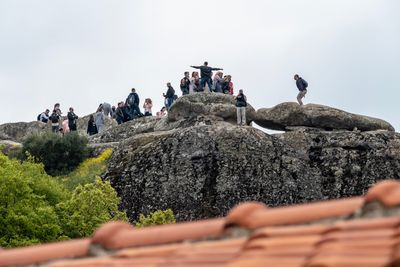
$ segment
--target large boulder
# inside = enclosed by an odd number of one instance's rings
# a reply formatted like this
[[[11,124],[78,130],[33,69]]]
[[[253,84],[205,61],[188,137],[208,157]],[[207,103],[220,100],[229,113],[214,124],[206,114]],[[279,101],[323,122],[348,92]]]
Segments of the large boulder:
[[[284,143],[290,146],[298,152],[300,157],[307,159],[309,166],[314,169],[317,174],[314,178],[319,180],[322,184],[323,195],[332,198],[344,197],[364,194],[367,187],[382,179],[400,179],[400,134],[391,131],[381,130],[364,132],[358,131],[322,131],[314,129],[296,129],[298,130],[274,135]]]
[[[394,131],[394,127],[384,120],[350,113],[334,108],[326,106],[314,104],[309,104],[301,106],[293,102],[285,102],[270,108],[262,108],[257,111],[257,118],[255,122],[262,127],[275,130],[287,130],[294,126],[302,126],[311,127],[329,130],[338,129],[352,130],[357,129],[361,131],[366,131],[383,130]]]
[[[168,121],[178,121],[183,119],[194,118],[198,116],[209,116],[232,123],[236,123],[237,121],[236,109],[235,104],[236,102],[233,96],[220,93],[194,93],[196,94],[191,94],[180,97],[172,106],[169,111],[168,116]],[[248,104],[246,111],[246,119],[248,124],[254,120],[256,116],[256,112],[252,106]]]
[[[30,122],[24,122],[8,123],[0,125],[0,140],[7,140],[17,142],[23,142],[24,139],[28,136],[33,134],[37,134],[48,131],[51,129],[49,125],[38,121],[34,121]]]
[[[122,208],[126,210],[130,219],[135,220],[141,212],[145,214],[160,209],[172,208],[178,220],[191,220],[223,215],[237,203],[247,200],[257,200],[273,205],[305,202],[323,198],[320,181],[316,179],[313,170],[309,168],[307,162],[300,158],[294,149],[275,138],[255,128],[234,126],[229,123],[222,122],[218,125],[194,126],[168,131],[139,134],[122,142],[114,152],[109,162],[109,168],[104,178],[110,181],[122,199]]]

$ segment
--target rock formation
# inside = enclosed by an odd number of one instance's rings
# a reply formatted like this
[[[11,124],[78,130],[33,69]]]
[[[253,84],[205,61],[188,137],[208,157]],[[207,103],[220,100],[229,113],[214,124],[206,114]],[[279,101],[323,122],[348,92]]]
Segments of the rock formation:
[[[254,121],[259,125],[265,128],[277,130],[288,130],[289,127],[298,126],[303,126],[323,129],[327,130],[340,129],[350,130],[357,129],[361,131],[385,130],[394,131],[394,129],[388,122],[378,119],[354,114],[326,106],[313,104],[309,104],[301,106],[293,102],[286,102],[271,108],[265,108],[257,110],[257,119]]]
[[[146,117],[111,127],[103,133],[90,137],[89,142],[98,151],[106,147],[113,147],[114,152],[109,161],[109,167],[103,178],[110,181],[117,191],[122,200],[121,208],[126,210],[130,219],[135,221],[140,213],[146,214],[159,209],[172,208],[178,220],[189,220],[223,215],[237,203],[250,200],[260,201],[272,206],[306,202],[324,199],[337,198],[363,194],[376,181],[384,179],[400,179],[400,136],[388,122],[354,114],[323,106],[310,104],[302,107],[292,103],[284,103],[270,109],[261,109],[256,112],[250,105],[247,109],[248,124],[254,121],[263,127],[287,131],[280,134],[270,135],[250,126],[236,126],[236,113],[233,97],[219,94],[201,93],[182,97],[172,106],[168,116],[164,118]],[[24,137],[3,125],[0,128],[0,139],[19,141]],[[77,126],[85,130],[87,121],[83,121]],[[39,125],[37,129],[42,129],[40,124],[32,121],[31,125]]]

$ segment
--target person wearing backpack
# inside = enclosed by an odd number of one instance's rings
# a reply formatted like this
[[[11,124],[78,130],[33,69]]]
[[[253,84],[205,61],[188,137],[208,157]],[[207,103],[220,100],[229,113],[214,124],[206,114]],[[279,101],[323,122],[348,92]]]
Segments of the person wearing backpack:
[[[247,99],[245,95],[244,96],[243,91],[241,88],[239,91],[239,94],[235,97],[237,110],[237,124],[242,126],[246,125],[246,113]]]
[[[45,112],[40,113],[37,117],[37,121],[44,122],[42,123],[47,123],[49,120],[49,109],[46,109]]]
[[[140,110],[139,105],[140,101],[139,96],[136,92],[135,88],[132,88],[130,93],[127,98],[125,104],[129,106],[130,108],[130,115],[132,119],[139,116],[143,116],[143,115]]]
[[[296,81],[296,85],[299,91],[298,96],[297,94],[297,99],[298,103],[302,106],[303,105],[302,98],[304,98],[307,92],[308,83],[301,77],[297,74],[294,75],[294,80]]]
[[[67,114],[68,122],[68,126],[71,132],[72,131],[76,131],[77,129],[77,124],[76,119],[77,121],[78,117],[74,112],[74,110],[71,106],[69,109],[69,112]]]

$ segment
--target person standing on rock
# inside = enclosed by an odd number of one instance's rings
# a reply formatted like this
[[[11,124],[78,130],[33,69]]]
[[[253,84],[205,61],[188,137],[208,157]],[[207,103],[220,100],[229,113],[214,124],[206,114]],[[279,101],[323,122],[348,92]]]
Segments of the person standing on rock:
[[[224,70],[221,68],[213,68],[208,66],[208,62],[207,61],[201,66],[190,66],[190,67],[198,69],[200,69],[201,78],[200,81],[200,86],[202,91],[204,91],[204,90],[206,83],[210,91],[212,90],[212,78],[211,78],[213,69],[214,70],[217,71]]]
[[[89,135],[90,136],[98,133],[98,131],[95,123],[94,116],[92,115],[90,115],[88,123],[87,132]]]
[[[132,119],[139,116],[143,116],[143,115],[140,110],[139,105],[140,101],[139,96],[136,92],[135,88],[132,88],[130,93],[127,98],[125,104],[129,106],[130,108],[130,113],[131,119]]]
[[[95,122],[98,132],[99,133],[103,132],[105,128],[105,115],[104,115],[102,106],[100,106],[97,110],[95,116]]]
[[[172,87],[170,82],[168,82],[167,85],[168,88],[166,93],[162,95],[165,97],[165,107],[169,110],[172,105],[174,101],[175,91],[173,87]]]
[[[297,74],[294,75],[294,80],[296,81],[296,85],[299,91],[299,92],[297,96],[297,100],[300,105],[303,105],[302,98],[304,98],[307,92],[308,83],[301,77]]]
[[[199,73],[197,71],[193,71],[195,72],[192,72],[192,76],[190,80],[189,91],[190,95],[191,94],[198,91],[200,84]]]
[[[74,109],[71,107],[70,106],[69,111],[67,114],[68,122],[68,126],[70,131],[76,131],[77,129],[77,122],[78,116],[74,113]]]
[[[50,117],[49,118],[50,122],[51,121],[52,128],[52,132],[56,133],[58,132],[60,127],[59,128],[60,124],[60,114],[59,116],[56,109],[54,109]]]
[[[182,95],[186,95],[189,94],[190,79],[189,78],[189,72],[185,72],[184,74],[184,78],[181,79],[180,86],[182,93]]]
[[[237,110],[237,124],[242,126],[246,125],[246,113],[247,99],[245,95],[244,96],[243,91],[241,88],[239,91],[239,94],[235,97]]]
[[[144,116],[152,116],[152,106],[153,108],[152,100],[150,98],[146,98],[143,106],[145,112]]]
[[[104,104],[101,104],[103,108],[103,112],[107,118],[109,116],[113,117],[113,113],[111,104],[110,104],[106,102],[102,103]]]

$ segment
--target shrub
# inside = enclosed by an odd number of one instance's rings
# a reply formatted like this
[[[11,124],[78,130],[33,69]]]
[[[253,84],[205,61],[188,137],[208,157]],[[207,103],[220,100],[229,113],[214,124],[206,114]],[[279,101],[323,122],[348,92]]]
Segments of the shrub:
[[[87,159],[83,162],[72,172],[67,176],[61,177],[61,179],[65,185],[67,189],[71,190],[71,191],[75,189],[78,185],[82,185],[90,183],[94,183],[95,179],[106,171],[107,167],[107,162],[108,158],[112,155],[112,149],[110,148],[104,150],[98,157],[92,158]]]
[[[115,190],[111,186],[109,182],[104,182],[99,178],[97,178],[94,184],[79,185],[74,191],[71,198],[68,201],[61,203],[57,206],[57,210],[60,215],[60,219],[64,234],[72,238],[90,236],[99,225],[111,220],[123,220],[127,221],[127,217],[125,213],[118,210],[120,202]]]
[[[28,158],[28,161],[22,162],[9,158],[0,152],[0,247],[9,247],[20,246],[87,236],[91,234],[97,226],[110,220],[119,219],[126,220],[126,214],[118,211],[119,199],[115,191],[108,182],[102,182],[99,178],[92,184],[80,185],[71,193],[59,180],[46,174],[43,164],[33,162],[33,158]]]
[[[55,240],[62,234],[62,230],[58,222],[57,214],[54,209],[54,206],[69,198],[70,193],[53,178],[49,176],[44,172],[42,164],[34,164],[30,162],[25,162],[21,163],[16,160],[10,160],[4,154],[0,153],[0,247],[6,247],[33,244]]]
[[[41,162],[44,164],[44,168],[47,173],[53,176],[66,174],[74,169],[88,156],[87,139],[86,137],[81,136],[74,132],[75,133],[69,133],[63,136],[57,134],[49,133],[29,136],[23,143],[23,149],[24,155],[28,154],[33,156],[36,162]]]
[[[166,224],[175,223],[176,221],[173,211],[170,209],[166,209],[168,210],[158,210],[146,216],[140,213],[139,220],[135,225],[138,227],[143,227]]]

